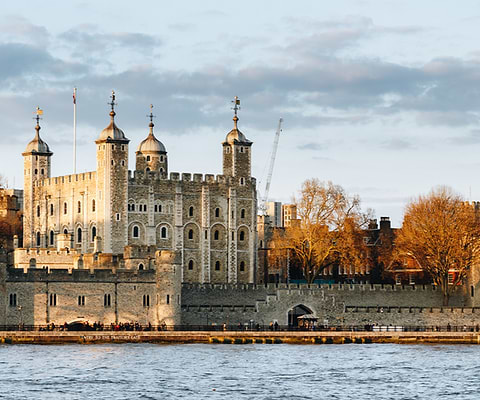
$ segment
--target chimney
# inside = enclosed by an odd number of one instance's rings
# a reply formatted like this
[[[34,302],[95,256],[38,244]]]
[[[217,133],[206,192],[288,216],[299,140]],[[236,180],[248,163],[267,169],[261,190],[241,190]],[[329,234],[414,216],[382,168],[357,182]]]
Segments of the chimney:
[[[381,217],[380,220],[380,230],[390,230],[391,228],[391,223],[389,217]]]

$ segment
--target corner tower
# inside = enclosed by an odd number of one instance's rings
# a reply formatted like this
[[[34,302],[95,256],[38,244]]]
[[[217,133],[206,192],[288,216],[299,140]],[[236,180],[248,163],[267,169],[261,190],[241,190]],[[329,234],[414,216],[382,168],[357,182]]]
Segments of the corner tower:
[[[227,135],[225,140],[222,144],[223,148],[223,175],[243,178],[247,178],[251,176],[251,148],[252,144],[238,128],[238,118],[237,113],[240,108],[240,101],[236,95],[233,101],[234,105],[233,109],[234,113],[233,122],[234,120],[234,127]]]
[[[53,154],[50,150],[48,145],[40,137],[40,127],[39,123],[43,110],[37,107],[36,116],[35,136],[33,140],[29,142],[25,150],[22,154],[24,158],[24,216],[23,247],[27,248],[41,245],[34,236],[34,187],[36,182],[51,177],[51,157]]]
[[[156,171],[161,173],[168,174],[168,169],[167,152],[164,145],[156,138],[153,132],[154,125],[153,120],[154,116],[152,112],[154,106],[150,104],[150,114],[147,116],[150,118],[149,133],[146,139],[141,142],[136,152],[136,171]]]
[[[129,140],[125,136],[123,131],[115,125],[115,92],[112,90],[111,101],[110,124],[102,131],[99,137],[95,142],[97,147],[97,185],[96,196],[98,205],[97,212],[97,235],[103,238],[103,247],[102,251],[115,254],[123,253],[124,247],[127,243],[127,207],[128,185],[128,146]]]

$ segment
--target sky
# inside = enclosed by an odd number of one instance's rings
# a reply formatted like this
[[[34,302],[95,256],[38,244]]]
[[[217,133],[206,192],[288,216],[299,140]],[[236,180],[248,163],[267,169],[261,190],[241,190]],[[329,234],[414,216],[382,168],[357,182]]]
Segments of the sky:
[[[130,140],[130,169],[134,169],[135,149],[148,133],[149,104],[154,104],[155,134],[168,149],[169,171],[221,174],[221,143],[233,126],[231,100],[237,95],[241,101],[239,128],[253,143],[252,175],[257,178],[259,191],[263,194],[272,145],[279,118],[284,120],[268,199],[288,203],[305,179],[314,177],[343,186],[349,194],[361,196],[363,208],[372,208],[377,218],[389,215],[394,226],[400,226],[407,202],[439,185],[449,185],[467,200],[480,200],[480,41],[480,2],[473,0],[452,1],[442,0],[338,0],[334,1],[300,0],[295,2],[263,0],[235,2],[215,1],[74,1],[62,2],[28,0],[2,3],[0,15],[0,171],[7,179],[9,187],[23,187],[23,161],[21,154],[34,135],[34,113],[37,106],[44,110],[41,135],[53,151],[52,176],[72,174],[73,122],[72,90],[77,87],[77,172],[95,170],[95,139],[109,122],[109,97],[112,89],[116,90],[116,122]]]

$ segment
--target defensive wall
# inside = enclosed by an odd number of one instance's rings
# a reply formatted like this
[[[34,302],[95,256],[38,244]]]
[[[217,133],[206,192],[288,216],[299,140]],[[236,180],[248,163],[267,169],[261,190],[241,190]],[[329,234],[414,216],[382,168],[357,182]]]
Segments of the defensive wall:
[[[364,325],[368,324],[389,325],[443,325],[475,325],[480,322],[480,308],[471,307],[472,301],[461,287],[454,292],[447,307],[442,307],[443,299],[442,292],[432,285],[405,286],[358,284],[306,285],[301,284],[235,285],[202,285],[184,284],[182,288],[182,325],[229,324],[253,324],[267,325],[275,321],[282,325],[289,325],[289,312],[299,305],[318,319],[318,324],[339,325]]]

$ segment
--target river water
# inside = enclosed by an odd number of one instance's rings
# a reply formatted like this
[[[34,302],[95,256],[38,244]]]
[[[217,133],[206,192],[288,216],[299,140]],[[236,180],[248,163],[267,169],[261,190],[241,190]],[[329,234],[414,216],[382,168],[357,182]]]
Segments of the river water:
[[[274,345],[270,344],[234,345],[188,345],[114,344],[108,345],[73,345],[49,346],[27,345],[0,345],[0,399],[172,399],[178,398],[201,399],[419,399],[480,399],[480,346],[457,345],[453,346],[376,344],[362,345]]]

